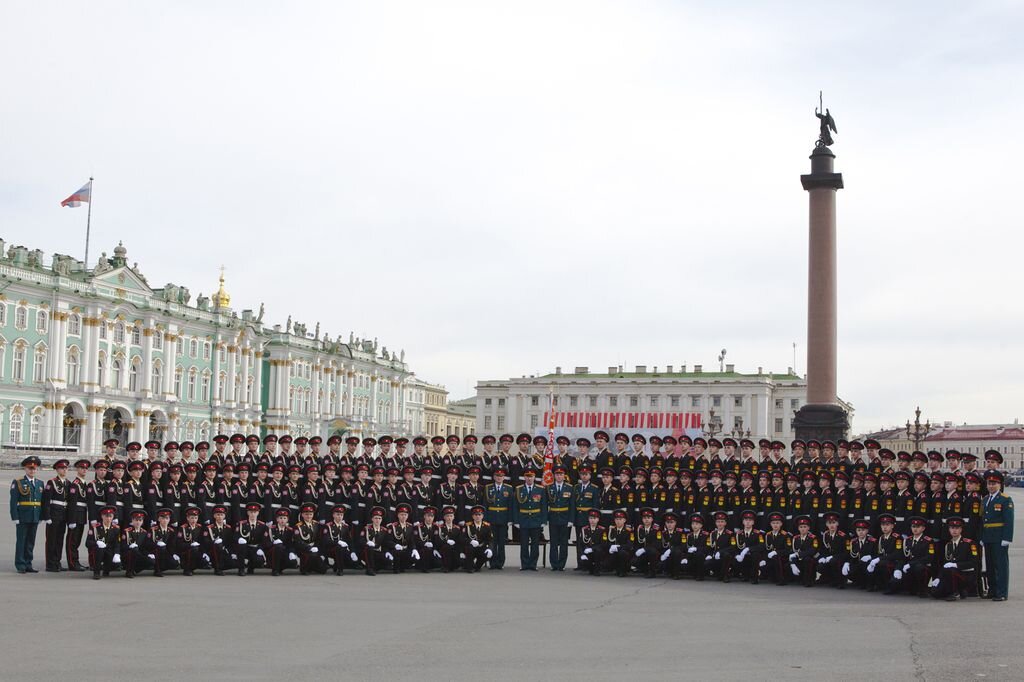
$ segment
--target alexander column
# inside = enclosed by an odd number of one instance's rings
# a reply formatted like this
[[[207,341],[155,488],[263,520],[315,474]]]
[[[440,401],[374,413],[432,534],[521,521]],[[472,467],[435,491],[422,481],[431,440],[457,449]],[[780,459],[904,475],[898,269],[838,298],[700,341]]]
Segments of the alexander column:
[[[835,156],[829,148],[833,143],[831,133],[836,131],[835,121],[827,110],[814,112],[820,121],[820,134],[811,156],[811,173],[801,176],[802,187],[809,193],[809,227],[807,353],[807,403],[797,412],[794,422],[797,439],[835,440],[845,437],[849,427],[848,415],[837,401],[837,259],[836,236],[836,194],[843,186],[842,175],[833,171]]]

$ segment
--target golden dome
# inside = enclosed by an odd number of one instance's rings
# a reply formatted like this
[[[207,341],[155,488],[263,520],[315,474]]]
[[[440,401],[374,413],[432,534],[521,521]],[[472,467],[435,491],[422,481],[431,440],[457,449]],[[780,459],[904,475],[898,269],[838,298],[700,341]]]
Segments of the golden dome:
[[[225,280],[224,275],[224,268],[222,265],[219,280],[219,290],[212,296],[212,301],[215,308],[227,308],[230,303],[230,296],[225,289],[224,284]]]

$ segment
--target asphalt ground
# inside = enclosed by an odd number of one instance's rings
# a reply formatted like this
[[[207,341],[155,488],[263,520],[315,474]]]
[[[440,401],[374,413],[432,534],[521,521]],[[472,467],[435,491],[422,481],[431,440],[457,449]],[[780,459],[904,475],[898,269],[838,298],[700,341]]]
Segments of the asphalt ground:
[[[184,680],[313,680],[335,678],[358,680],[568,679],[621,680],[625,678],[785,680],[1024,679],[1022,550],[1012,546],[1010,600],[999,604],[976,599],[953,603],[818,587],[734,584],[588,576],[574,571],[525,573],[518,570],[518,547],[510,547],[506,570],[472,574],[383,574],[372,578],[351,570],[343,576],[258,575],[217,577],[208,572],[191,576],[89,579],[90,573],[18,574],[13,569],[14,524],[0,522],[0,641],[4,642],[0,679],[13,680]],[[35,568],[43,569],[43,527],[39,527]],[[1013,492],[1018,510],[1024,508],[1024,494]],[[12,472],[4,471],[0,483],[8,489]]]

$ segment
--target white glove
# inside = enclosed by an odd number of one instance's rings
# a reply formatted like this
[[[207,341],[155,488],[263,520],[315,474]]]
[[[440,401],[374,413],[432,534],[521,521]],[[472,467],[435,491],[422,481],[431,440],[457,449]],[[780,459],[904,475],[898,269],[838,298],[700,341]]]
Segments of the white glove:
[[[459,558],[464,560],[465,559],[465,555],[464,553],[460,553],[459,556]]]
[[[258,549],[256,553],[258,556],[263,557],[265,558],[265,554],[263,550],[262,549]]]
[[[223,539],[221,538],[217,538],[213,543],[218,545],[223,543]]]
[[[823,564],[828,562],[828,557],[819,557],[817,561],[819,564]]]
[[[670,555],[671,551],[672,550],[666,550],[660,555],[660,560],[663,561],[667,560]]]
[[[910,564],[908,563],[903,566],[903,572],[909,572],[910,570]]]
[[[247,544],[247,540],[245,538],[241,538],[241,536],[238,540],[238,544],[242,545],[246,545]]]
[[[1001,542],[1001,546],[1004,547],[1009,547],[1011,543],[1011,541],[1007,540],[1002,540]]]
[[[680,565],[686,565],[688,564],[688,560],[687,558],[683,558],[680,563],[682,564]]]
[[[129,546],[130,549],[135,549],[138,547],[137,543],[132,542]]]
[[[275,539],[273,542],[273,544],[278,545],[283,544],[283,541],[280,539]]]
[[[759,562],[759,567],[764,567],[766,566],[766,562],[763,560]]]
[[[211,559],[209,555],[204,553],[203,556],[204,560],[208,561],[208,563]]]
[[[695,546],[690,546],[687,551],[689,552],[687,553],[694,553],[697,551],[697,547]]]
[[[475,548],[478,547],[479,547],[479,542],[475,539],[470,542],[471,546]]]
[[[385,555],[386,559],[390,560],[394,560],[394,556],[389,552],[386,552]]]
[[[720,551],[716,551],[714,555],[714,559],[716,560],[720,560],[721,559],[721,555]]]
[[[147,557],[151,560],[155,560],[155,555],[153,554],[148,554]]]
[[[76,529],[78,524],[76,524],[72,523],[74,524],[69,524],[68,527],[70,529]]]
[[[318,547],[314,547],[316,546],[310,548],[310,552],[314,554],[318,553],[319,551]]]
[[[517,523],[513,523],[513,528],[519,528],[520,526],[521,525]]]
[[[865,556],[864,556],[859,560],[864,563],[868,563],[872,561],[873,557],[869,555]]]
[[[398,551],[402,551],[404,548],[405,547],[399,544],[396,544],[394,548],[394,549]]]
[[[832,557],[832,555],[828,555],[825,557],[825,563],[827,563],[831,561]]]
[[[845,562],[842,567],[841,572],[843,576],[848,576],[850,572],[850,566],[849,562]]]
[[[433,549],[434,546],[433,543],[428,541],[424,543],[424,546],[429,549]]]
[[[441,559],[442,557],[439,551],[435,550],[433,553],[433,554],[436,558]]]
[[[107,544],[103,541],[99,541],[99,539],[96,543],[96,546],[102,549],[106,548]]]
[[[158,547],[166,547],[166,543],[163,541],[159,541],[156,543]]]
[[[894,579],[899,580],[901,580],[903,576],[903,571],[902,571],[898,569],[894,571],[893,575]]]
[[[574,524],[572,522],[568,522],[567,525],[568,529],[569,528],[573,527]]]
[[[120,563],[121,561],[121,557],[119,553],[115,553],[113,557],[113,562],[116,563]]]
[[[200,543],[196,542],[192,542],[190,546],[193,547],[199,547],[200,545]]]
[[[581,561],[588,561],[589,559],[589,557],[585,555],[581,555],[580,560]]]
[[[20,521],[18,520],[16,520],[14,521],[15,525],[19,525],[20,523]]]
[[[617,553],[619,549],[619,545],[611,545],[609,549],[609,553]]]
[[[180,556],[177,554],[173,554],[172,556],[175,561],[180,562]]]
[[[640,548],[635,551],[635,556],[638,557],[643,556],[641,555],[645,554],[645,548]]]
[[[797,559],[798,555],[798,553],[794,552],[789,555],[789,559],[792,560],[793,560]]]
[[[875,570],[877,565],[878,559],[875,559],[868,564],[867,569],[868,573],[873,573]]]
[[[368,546],[366,547],[374,548],[377,546],[376,545],[374,541],[367,541],[366,545]]]
[[[593,552],[593,548],[589,548],[588,546],[583,552],[584,555],[587,555]]]
[[[493,557],[493,551],[489,548],[485,550],[485,557],[489,559]]]
[[[52,519],[47,519],[45,522],[46,525],[48,525],[52,524]]]
[[[354,562],[358,561],[358,557],[357,557],[356,553],[352,552],[351,554],[350,552],[350,559]]]
[[[299,558],[294,553],[290,552],[289,551],[288,558],[291,561],[295,561]]]
[[[794,564],[791,565],[791,570],[794,576],[799,576],[800,574],[800,569]]]
[[[233,554],[231,554],[231,559],[233,560],[237,560],[237,555]]]
[[[935,578],[931,580],[930,580],[928,584],[929,587],[933,588],[938,586],[940,582],[940,578]]]
[[[338,544],[339,544],[340,547],[344,548],[348,548],[348,546],[349,546],[347,542],[343,540],[340,540]]]
[[[454,540],[453,539],[449,539],[448,538],[447,543],[449,546],[453,546],[456,544]]]
[[[714,556],[712,555],[708,555],[705,557],[705,561],[712,561],[714,558]]]
[[[768,559],[769,558],[775,558],[777,555],[777,551],[773,550],[767,554]]]
[[[957,566],[956,562],[948,562],[943,565],[943,568],[952,569],[957,568]]]
[[[411,557],[415,560],[419,560],[421,558],[419,553],[417,549],[413,549],[411,553]]]

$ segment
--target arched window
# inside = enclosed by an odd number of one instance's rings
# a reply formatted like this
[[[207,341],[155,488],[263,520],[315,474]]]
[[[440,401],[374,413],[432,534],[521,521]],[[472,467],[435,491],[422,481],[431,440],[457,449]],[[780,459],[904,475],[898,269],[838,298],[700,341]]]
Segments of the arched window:
[[[303,413],[307,414],[310,413],[311,389],[306,388],[303,392]]]
[[[101,351],[98,356],[97,379],[98,386],[106,386],[106,376],[105,372],[106,364],[106,355]]]
[[[190,340],[189,347],[189,354],[191,358],[198,358],[198,340],[194,338]]]
[[[188,402],[194,402],[196,398],[197,380],[197,373],[195,367],[189,370],[187,397]]]
[[[27,323],[28,311],[27,307],[23,305],[19,305],[16,309],[15,327],[20,330],[27,329]]]
[[[37,311],[37,323],[36,328],[37,332],[42,333],[46,333],[48,326],[48,311],[41,309]]]
[[[163,349],[163,336],[162,332],[158,329],[154,329],[152,336],[153,337],[152,344],[153,350],[162,351]]]
[[[9,433],[9,438],[10,442],[17,444],[22,441],[23,432],[23,415],[20,408],[17,408],[11,415]]]
[[[33,377],[33,381],[37,383],[42,383],[46,378],[46,349],[45,345],[40,345],[35,348],[34,356]]]
[[[183,386],[183,369],[179,366],[175,371],[174,388],[174,392],[179,400],[183,399],[183,392],[182,394]]]
[[[162,364],[160,360],[156,360],[153,365],[151,381],[151,392],[155,395],[162,393]]]
[[[223,403],[225,400],[226,385],[227,381],[227,376],[226,372],[221,371],[218,375],[217,400]]]
[[[211,377],[209,372],[204,372],[201,381],[201,401],[204,403],[208,403],[210,399],[210,385]]]
[[[133,393],[139,391],[139,381],[140,361],[137,357],[132,360],[129,370],[129,378],[128,376],[129,383],[128,390]]]
[[[68,334],[74,336],[81,336],[81,316],[77,314],[71,314],[69,318],[68,330]]]
[[[40,440],[42,423],[42,416],[41,412],[34,412],[30,418],[30,444],[40,444]]]
[[[112,388],[116,390],[120,390],[122,386],[123,376],[123,364],[121,358],[115,358],[112,362],[112,371],[111,376]]]
[[[133,326],[131,332],[131,343],[135,345],[141,345],[141,328],[138,326]]]
[[[105,320],[99,320],[99,340],[106,340],[108,332],[107,331],[107,324]]]
[[[23,341],[17,341],[15,345],[13,357],[12,372],[12,378],[16,381],[25,381],[26,345]]]
[[[211,359],[211,342],[208,341],[203,343],[203,359],[207,361]]]
[[[7,307],[6,303],[0,302],[0,326],[6,325],[6,311]]]
[[[116,343],[123,344],[125,340],[125,327],[123,323],[117,322],[114,328],[114,342]]]
[[[80,355],[78,347],[72,346],[67,350],[66,367],[67,382],[68,386],[77,386],[80,382]]]

